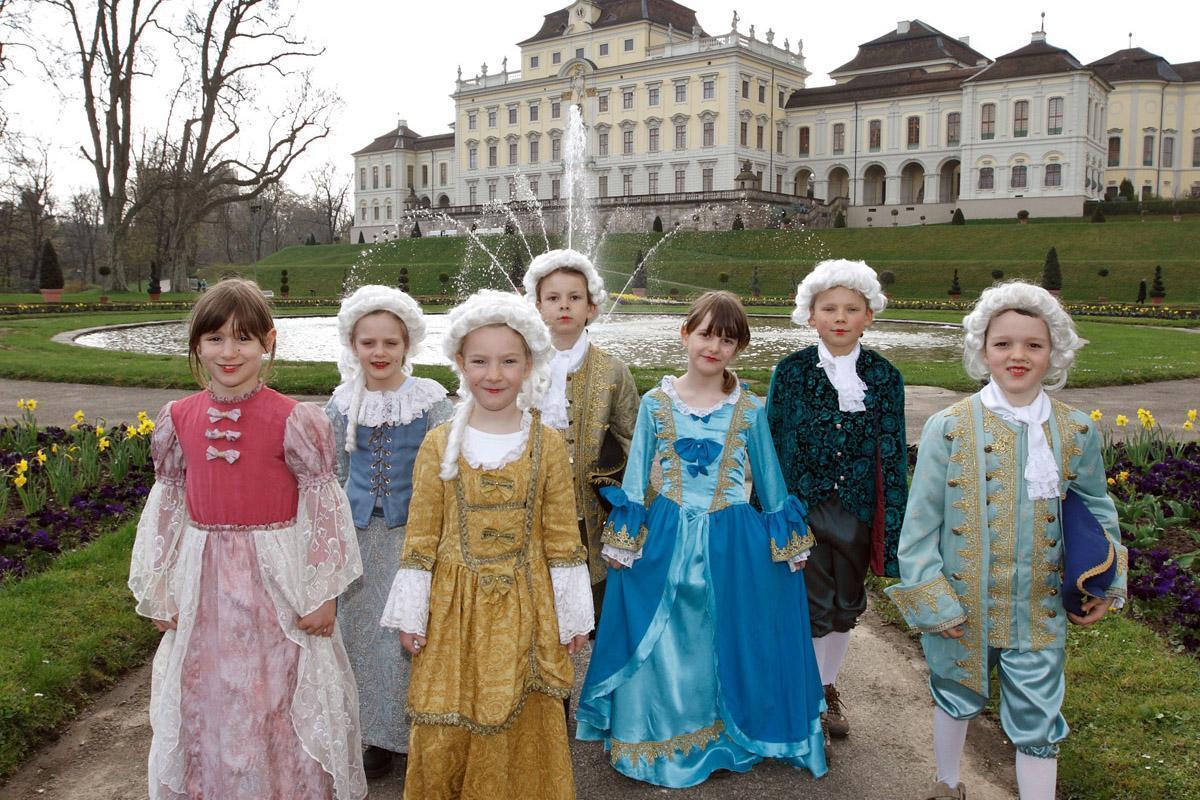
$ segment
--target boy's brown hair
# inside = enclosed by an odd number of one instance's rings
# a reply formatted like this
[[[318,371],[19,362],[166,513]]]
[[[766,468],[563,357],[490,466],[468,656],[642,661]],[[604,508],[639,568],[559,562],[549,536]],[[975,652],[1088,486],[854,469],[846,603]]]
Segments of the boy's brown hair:
[[[268,334],[275,328],[270,309],[257,284],[250,280],[227,278],[208,289],[196,303],[189,318],[188,356],[189,368],[201,387],[208,387],[208,376],[199,360],[198,349],[202,337],[220,329],[227,321],[232,320],[235,335],[253,337],[265,346]],[[263,375],[264,381],[273,364],[276,348],[272,342],[269,361]]]
[[[684,334],[697,332],[731,338],[736,342],[736,354],[747,348],[750,341],[750,329],[748,317],[738,297],[730,291],[721,290],[706,292],[694,302],[682,327]],[[726,369],[722,387],[725,392],[732,392],[737,382],[733,373]],[[709,321],[705,330],[698,330],[707,316]]]

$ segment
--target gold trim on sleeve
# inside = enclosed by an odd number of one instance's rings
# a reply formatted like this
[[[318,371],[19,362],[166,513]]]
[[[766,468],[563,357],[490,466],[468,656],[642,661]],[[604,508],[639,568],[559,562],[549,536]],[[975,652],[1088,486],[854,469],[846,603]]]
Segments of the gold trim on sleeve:
[[[815,538],[810,527],[804,536],[800,536],[797,531],[791,530],[787,543],[782,547],[777,546],[774,540],[770,540],[771,558],[773,562],[781,562],[788,561],[815,546]]]

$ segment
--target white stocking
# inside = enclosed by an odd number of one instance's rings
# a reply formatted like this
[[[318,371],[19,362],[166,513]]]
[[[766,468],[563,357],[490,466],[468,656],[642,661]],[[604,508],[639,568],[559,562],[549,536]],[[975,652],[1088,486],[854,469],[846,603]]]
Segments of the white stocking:
[[[825,654],[827,647],[827,637],[813,637],[812,641],[815,658],[819,673],[822,679],[822,685],[826,684],[824,677],[825,672],[824,668]]]
[[[823,685],[835,684],[847,652],[850,639],[850,632],[832,632],[823,637],[825,644],[823,660],[819,662],[822,681]]]
[[[1056,792],[1057,758],[1039,758],[1017,751],[1015,763],[1020,800],[1054,800]]]
[[[959,720],[952,717],[939,707],[935,707],[933,723],[934,748],[937,767],[937,780],[952,788],[956,787],[960,782],[960,767],[968,726],[968,720]]]

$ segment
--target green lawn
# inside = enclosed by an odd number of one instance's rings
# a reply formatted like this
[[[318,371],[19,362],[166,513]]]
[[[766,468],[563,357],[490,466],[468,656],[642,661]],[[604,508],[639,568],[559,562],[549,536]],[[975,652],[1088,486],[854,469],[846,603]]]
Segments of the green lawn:
[[[1152,279],[1154,265],[1162,264],[1169,304],[1200,303],[1200,217],[1192,216],[1177,224],[1161,217],[1144,223],[1129,221],[1096,224],[1080,221],[1048,221],[1029,225],[1003,224],[818,230],[809,232],[750,230],[738,232],[681,232],[664,244],[650,263],[650,289],[661,293],[675,286],[683,293],[720,287],[719,274],[729,273],[728,289],[748,295],[753,267],[758,265],[761,292],[768,295],[792,295],[795,282],[819,259],[834,257],[866,260],[878,270],[892,270],[897,278],[891,293],[903,299],[945,299],[953,270],[958,268],[965,299],[971,299],[993,282],[992,270],[1001,270],[1005,277],[1039,280],[1047,249],[1056,246],[1064,276],[1063,298],[1073,302],[1093,302],[1102,296],[1117,302],[1134,302],[1139,279]],[[401,239],[384,245],[290,246],[260,261],[256,267],[261,285],[278,292],[280,271],[288,268],[292,297],[338,294],[347,270],[353,267],[353,280],[395,284],[400,266],[408,268],[410,289],[417,294],[440,292],[439,272],[455,276],[465,259],[466,238]],[[611,291],[624,285],[639,250],[648,251],[659,234],[616,234],[607,236],[598,259]],[[523,246],[499,236],[483,238],[488,249],[524,254]],[[201,271],[210,281],[231,272],[250,275],[250,267],[222,266]],[[541,247],[539,235],[529,242],[536,253]],[[1103,267],[1111,272],[1106,279],[1096,273]]]

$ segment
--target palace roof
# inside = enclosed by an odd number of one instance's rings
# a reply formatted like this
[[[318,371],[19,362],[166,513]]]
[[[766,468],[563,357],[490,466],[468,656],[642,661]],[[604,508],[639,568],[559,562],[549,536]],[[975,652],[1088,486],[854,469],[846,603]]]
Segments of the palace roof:
[[[1200,61],[1195,61],[1176,64],[1172,65],[1175,70],[1185,82],[1195,82],[1200,81]]]
[[[982,67],[971,67],[930,72],[917,68],[859,75],[844,83],[793,91],[786,105],[787,109],[835,105],[913,95],[934,94],[960,91],[963,81],[978,73]]]
[[[1087,69],[1067,50],[1053,46],[1046,42],[1042,33],[1034,33],[1034,39],[1030,44],[1002,56],[967,80],[978,82],[1006,80],[1074,72]]]
[[[396,128],[378,137],[365,147],[351,154],[355,156],[401,149],[412,150],[428,150],[450,148],[454,147],[454,133],[449,133],[430,136],[421,136],[401,122]]]
[[[693,27],[698,25],[695,11],[671,0],[592,0],[602,13],[590,29],[595,30],[640,21],[646,21],[664,26],[671,25],[678,31],[689,34]],[[517,44],[524,45],[560,37],[568,26],[569,7],[545,15],[541,29],[533,36]],[[707,36],[701,29],[700,36]]]
[[[1179,82],[1183,79],[1177,70],[1162,57],[1139,47],[1120,50],[1089,64],[1089,68],[1111,83],[1118,81],[1148,81]]]
[[[920,20],[911,20],[906,31],[894,30],[878,38],[860,45],[855,58],[832,71],[831,75],[842,73],[932,62],[944,62],[949,61],[964,67],[972,67],[987,60],[985,56],[958,39],[948,35]]]

